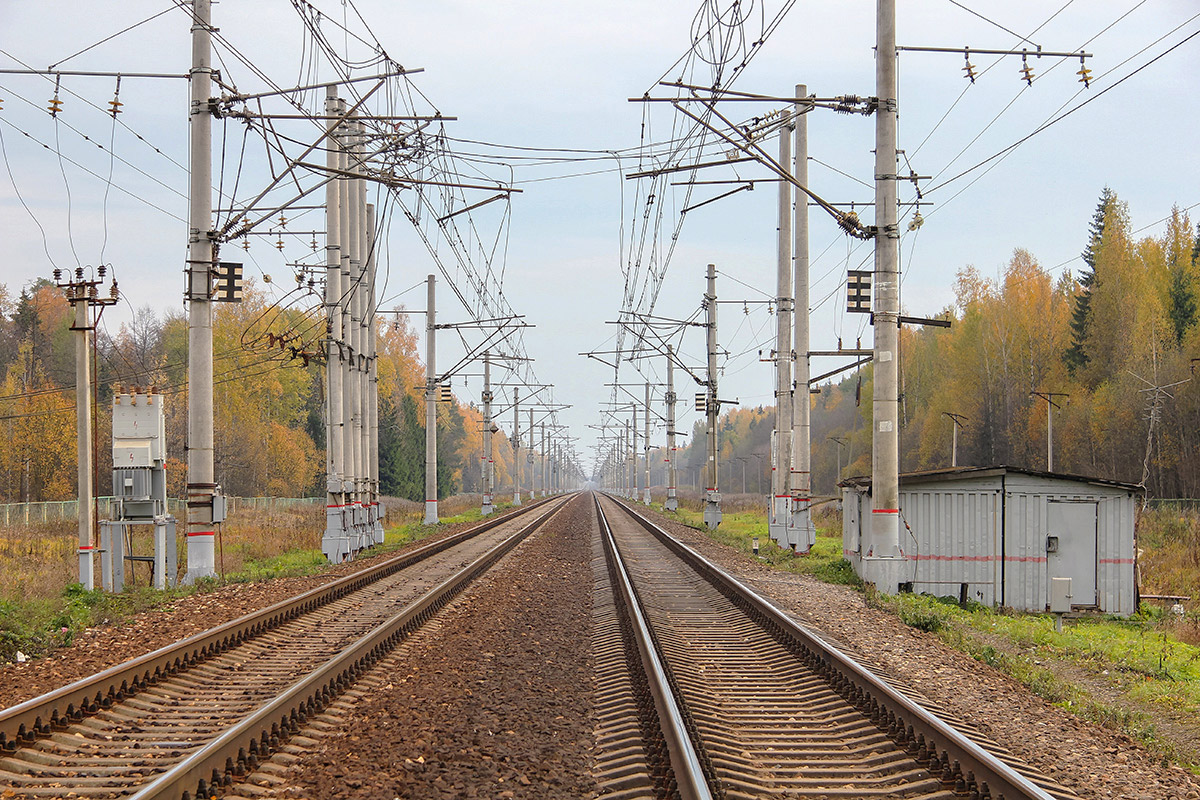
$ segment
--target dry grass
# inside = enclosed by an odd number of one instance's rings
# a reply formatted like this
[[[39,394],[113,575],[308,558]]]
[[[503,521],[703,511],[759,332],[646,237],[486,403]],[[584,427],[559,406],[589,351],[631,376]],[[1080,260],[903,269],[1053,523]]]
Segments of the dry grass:
[[[1144,594],[1180,595],[1195,599],[1200,598],[1200,510],[1167,507],[1145,511],[1140,517],[1138,525],[1138,547],[1142,551],[1140,559],[1141,589]]]
[[[20,602],[58,597],[65,586],[77,580],[77,522],[69,519],[0,529],[0,601]],[[292,550],[319,551],[325,510],[321,503],[270,510],[235,510],[223,526],[218,542],[218,570],[227,575],[244,573],[255,564]],[[147,555],[152,553],[152,530],[147,526],[137,526],[132,537],[132,554]],[[126,574],[126,583],[133,586],[146,585],[150,582],[149,564],[130,565]],[[186,536],[180,523],[176,535],[181,575],[186,571]],[[99,586],[99,561],[97,557],[95,583]]]
[[[0,530],[0,600],[19,602],[58,596],[66,585],[77,579],[77,534],[75,520],[60,520],[44,523],[8,527]]]
[[[235,509],[221,528],[218,540],[217,565],[220,575],[242,580],[280,574],[276,568],[264,573],[263,563],[298,550],[297,559],[310,566],[319,563],[321,538],[325,525],[325,509],[322,503],[289,505],[272,509]],[[66,586],[77,580],[77,528],[74,519],[0,528],[0,601],[20,602],[58,598]],[[398,498],[385,497],[387,528],[422,520],[424,504]],[[439,501],[439,513],[442,519],[478,510],[482,497],[477,494],[465,494]],[[147,555],[152,554],[152,529],[139,525],[132,536],[132,554]],[[126,584],[132,586],[147,586],[151,580],[149,564],[140,563],[127,567]],[[186,540],[183,523],[178,523],[176,535],[180,575],[186,572]],[[99,564],[96,558],[95,586],[100,586]]]

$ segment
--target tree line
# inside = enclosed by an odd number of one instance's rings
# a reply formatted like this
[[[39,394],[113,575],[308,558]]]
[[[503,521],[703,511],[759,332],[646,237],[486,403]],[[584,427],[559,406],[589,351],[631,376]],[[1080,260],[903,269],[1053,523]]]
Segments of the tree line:
[[[1144,484],[1150,497],[1200,497],[1200,338],[1200,235],[1184,212],[1174,208],[1162,234],[1140,238],[1131,229],[1128,206],[1105,187],[1088,230],[1082,233],[1082,268],[1055,276],[1041,265],[1034,254],[1018,248],[997,276],[991,278],[970,264],[957,272],[954,304],[938,315],[951,321],[951,328],[904,326],[900,341],[900,466],[904,472],[950,467],[955,414],[959,416],[958,466],[1006,465],[1039,470],[1047,469],[1047,411],[1053,413],[1053,471]],[[867,365],[811,395],[813,480],[816,493],[833,494],[840,462],[842,476],[871,473],[872,369]],[[773,408],[738,409],[722,416],[720,430],[722,488],[740,490],[742,466],[768,487]],[[698,423],[688,446],[680,451],[678,464],[695,472],[704,462],[704,429]],[[665,454],[660,448],[652,456],[657,469]],[[680,475],[680,483],[695,482],[694,473]],[[1043,396],[1052,393],[1053,407]]]
[[[318,496],[324,493],[325,412],[324,367],[320,343],[325,324],[323,316],[289,294],[290,302],[274,302],[251,284],[241,304],[216,303],[213,322],[215,471],[225,493],[236,496]],[[71,330],[73,313],[61,289],[40,279],[13,293],[0,284],[0,503],[71,499],[76,495],[77,465],[75,425],[75,335]],[[186,479],[187,319],[181,312],[160,313],[143,306],[113,332],[101,324],[95,346],[97,477],[99,495],[111,494],[111,401],[116,390],[153,389],[165,395],[169,493],[182,498]],[[401,312],[378,324],[380,484],[384,495],[424,500],[424,369],[417,354],[417,334]],[[456,401],[438,406],[439,495],[481,490],[482,413],[471,403]],[[511,483],[511,447],[502,431],[493,440],[498,484]]]

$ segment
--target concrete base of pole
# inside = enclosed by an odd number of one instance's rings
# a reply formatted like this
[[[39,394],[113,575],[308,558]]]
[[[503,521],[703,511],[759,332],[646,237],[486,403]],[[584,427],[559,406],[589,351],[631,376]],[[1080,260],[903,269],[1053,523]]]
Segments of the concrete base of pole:
[[[217,577],[215,566],[215,533],[205,534],[188,534],[188,560],[189,568],[183,579],[184,585],[192,585],[198,580]]]
[[[327,508],[327,526],[322,539],[322,552],[331,563],[341,563],[349,558],[351,554],[349,537],[345,522],[344,506],[336,506]]]
[[[380,503],[376,502],[371,505],[372,511],[372,528],[374,543],[376,545],[383,545],[385,537],[385,531],[382,522],[384,514],[384,506]]]
[[[801,554],[807,554],[815,543],[816,537],[816,530],[811,521],[811,517],[807,514],[795,513],[787,529],[788,544],[794,552]]]
[[[515,493],[513,503],[517,506],[521,505],[521,497],[520,493]]]
[[[93,564],[93,548],[89,547],[79,549],[79,582],[86,590],[90,591],[94,589]]]
[[[123,564],[123,538],[113,536],[113,530],[111,524],[103,519],[100,523],[100,535],[101,575],[102,587],[105,591],[118,593],[123,590],[124,570],[114,571],[114,563]],[[117,547],[121,548],[122,552],[116,552]]]
[[[651,491],[647,488],[644,493],[643,502],[647,506],[651,505],[652,501]]]
[[[678,511],[678,498],[674,495],[673,490],[669,490],[668,496],[664,503],[664,510],[669,511]]]
[[[885,557],[863,556],[860,563],[860,576],[865,583],[873,584],[878,592],[885,594],[895,594],[899,593],[901,585],[910,582],[911,567],[907,558],[901,557]]]
[[[425,504],[425,508],[424,525],[435,525],[439,523],[438,510],[438,500],[427,500]]]
[[[705,505],[703,515],[705,525],[711,530],[716,529],[722,520],[722,513],[720,503],[720,492],[713,490],[707,490],[705,497]]]
[[[493,497],[489,494],[484,494],[481,509],[481,515],[487,516],[495,512],[493,501]]]
[[[784,496],[771,498],[771,512],[768,519],[768,537],[782,548],[788,546],[789,540],[788,529],[790,522],[790,497]]]
[[[810,500],[791,500],[790,506],[788,531],[789,545],[796,553],[807,554],[815,543],[816,539],[816,529],[812,521]]]

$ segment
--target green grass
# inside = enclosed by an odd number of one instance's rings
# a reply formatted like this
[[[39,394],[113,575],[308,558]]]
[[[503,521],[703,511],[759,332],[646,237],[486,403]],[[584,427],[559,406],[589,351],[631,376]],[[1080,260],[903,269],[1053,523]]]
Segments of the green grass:
[[[1130,619],[1097,617],[1069,620],[1061,632],[1054,631],[1054,615],[1001,612],[973,602],[960,606],[957,599],[908,594],[883,596],[866,587],[865,603],[891,612],[909,626],[933,634],[948,645],[1015,678],[1039,696],[1087,720],[1115,729],[1141,741],[1157,756],[1174,761],[1200,774],[1200,754],[1181,750],[1157,731],[1152,716],[1154,707],[1179,715],[1200,715],[1200,647],[1187,642],[1188,632],[1197,627],[1194,610],[1185,620],[1173,620],[1159,608],[1150,608]],[[715,541],[750,555],[754,536],[759,538],[761,560],[777,569],[812,575],[825,582],[865,589],[842,554],[839,520],[835,517],[820,521],[816,543],[808,555],[799,556],[767,539],[767,523],[762,511],[727,512],[716,531],[707,531],[701,511],[684,508],[664,515],[707,534]],[[1195,520],[1178,520],[1161,513],[1148,535],[1139,539],[1142,544],[1179,547],[1185,541],[1189,568],[1195,561]],[[1055,673],[1055,663],[1070,665],[1107,684],[1122,700],[1120,705],[1099,701],[1082,686]]]
[[[1067,622],[1061,632],[1055,631],[1053,615],[1001,613],[975,603],[963,608],[952,598],[911,595],[886,596],[868,592],[867,603],[894,612],[905,624],[934,634],[949,645],[1017,679],[1035,693],[1085,719],[1125,732],[1143,743],[1162,758],[1174,760],[1195,771],[1200,770],[1200,754],[1183,752],[1159,735],[1148,710],[1153,705],[1183,716],[1200,714],[1200,648],[1176,640],[1169,632],[1155,627],[1162,615],[1159,610],[1128,619],[1086,618]],[[1080,668],[1109,683],[1132,707],[1096,701],[1081,687],[1060,677],[1045,663],[1058,661]]]
[[[320,549],[296,549],[266,558],[245,560],[242,570],[225,575],[225,582],[230,583],[253,582],[275,578],[313,575],[328,566],[328,562]]]
[[[98,590],[87,591],[77,582],[64,588],[59,597],[22,601],[0,601],[0,662],[14,660],[19,652],[30,658],[42,656],[60,647],[69,645],[77,634],[86,628],[110,620],[123,619],[195,591],[189,588],[161,592],[145,587],[132,587],[118,595],[110,595]]]
[[[146,586],[128,584],[121,594],[107,594],[100,590],[87,591],[78,583],[69,584],[58,597],[0,600],[0,663],[14,660],[18,651],[29,658],[39,657],[70,644],[78,633],[88,627],[108,622],[118,622],[141,612],[166,605],[187,595],[212,591],[224,583],[253,582],[275,578],[314,575],[324,570],[329,565],[320,549],[304,548],[293,549],[268,557],[253,557],[254,547],[243,542],[225,546],[231,562],[239,564],[239,569],[226,573],[223,580],[217,578],[203,579],[194,584],[160,592]],[[426,526],[417,521],[397,525],[385,530],[385,544],[371,550],[370,554],[389,552],[429,536],[438,530],[438,526]],[[441,520],[442,524],[477,521],[482,518],[478,508]]]
[[[705,532],[716,541],[748,554],[753,552],[753,537],[759,538],[759,559],[778,569],[793,573],[813,575],[824,582],[861,588],[862,583],[842,554],[842,544],[840,530],[835,533],[818,525],[816,542],[808,554],[798,555],[787,548],[779,546],[769,539],[766,519],[761,512],[752,511],[725,513],[717,530],[709,532],[703,522],[703,513],[682,508],[675,512],[663,512],[665,516],[688,526]]]

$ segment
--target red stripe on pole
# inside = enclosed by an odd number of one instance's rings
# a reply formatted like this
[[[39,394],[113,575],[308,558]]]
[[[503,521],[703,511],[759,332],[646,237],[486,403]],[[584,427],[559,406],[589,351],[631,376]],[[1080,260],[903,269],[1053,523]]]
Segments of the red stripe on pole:
[[[188,532],[187,535],[188,537],[207,536],[215,536],[215,531],[198,531],[196,532]]]
[[[872,513],[879,514],[898,514],[900,509],[873,509]]]

